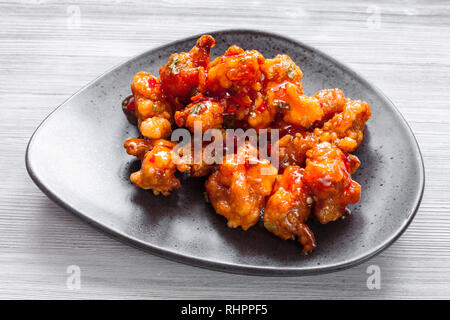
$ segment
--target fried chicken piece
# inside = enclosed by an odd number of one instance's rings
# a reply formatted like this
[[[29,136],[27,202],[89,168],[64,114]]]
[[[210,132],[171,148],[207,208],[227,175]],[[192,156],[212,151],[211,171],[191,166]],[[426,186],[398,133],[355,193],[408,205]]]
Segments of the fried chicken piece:
[[[331,221],[335,221],[346,213],[346,205],[359,202],[361,189],[359,184],[351,179],[350,173],[358,167],[358,163],[352,163],[358,159],[354,156],[351,157],[334,145],[327,142],[322,142],[307,152],[306,166],[303,178],[303,182],[311,188],[315,204],[314,211],[315,216],[321,224],[325,224]]]
[[[257,129],[266,128],[274,121],[276,115],[279,110],[279,102],[276,98],[285,94],[284,90],[287,83],[294,85],[299,93],[302,93],[302,85],[301,81],[303,74],[300,68],[286,55],[278,55],[273,59],[265,59],[263,64],[261,66],[261,70],[264,76],[264,94],[258,93],[254,102],[251,106],[248,118],[248,122],[250,126]]]
[[[205,71],[210,59],[210,50],[215,44],[214,38],[209,35],[202,35],[197,41],[196,45],[189,52],[175,53],[170,56],[168,62],[159,70],[163,91],[170,99],[187,103],[194,92],[199,87],[199,83],[202,78],[205,83]]]
[[[166,196],[169,195],[172,190],[180,187],[180,181],[175,176],[176,166],[172,158],[172,150],[176,143],[162,139],[154,140],[149,143],[151,147],[150,151],[146,152],[142,161],[141,169],[131,175],[130,180],[139,187],[145,189],[151,189],[155,195],[161,194]],[[137,141],[130,141],[127,145],[127,152],[129,146],[132,153],[139,149],[132,146],[132,143]],[[143,142],[139,140],[140,146],[143,146]],[[139,156],[143,153],[136,152]]]
[[[147,152],[151,151],[156,145],[162,145],[174,152],[171,155],[171,160],[175,163],[176,167],[179,172],[188,172],[191,177],[201,177],[210,174],[214,166],[205,162],[203,157],[204,151],[207,145],[203,146],[201,153],[199,157],[201,159],[200,163],[194,163],[194,152],[193,145],[190,144],[183,146],[175,142],[164,140],[153,140],[138,138],[131,138],[125,141],[124,146],[128,154],[135,156],[142,161],[144,158]],[[190,153],[184,158],[187,149]]]
[[[340,89],[334,88],[336,89],[326,89],[318,91],[314,96],[319,102],[324,114],[320,124],[321,125],[328,120],[338,113],[342,112],[345,104],[347,101],[343,93]]]
[[[256,93],[262,89],[262,77],[261,66],[264,62],[264,58],[258,51],[254,50],[245,51],[237,46],[232,46],[221,56],[212,61],[207,68],[207,88],[213,93],[218,95],[228,93],[232,96],[232,98],[239,106],[244,107],[242,111],[251,106],[254,100]]]
[[[142,161],[143,160],[146,153],[152,149],[153,149],[153,142],[147,139],[135,138],[130,138],[124,142],[124,149],[125,147],[127,153],[136,157],[140,160]]]
[[[302,85],[301,80],[303,76],[302,70],[295,63],[288,55],[278,55],[273,59],[266,59],[264,64],[260,67],[263,73],[266,81],[271,82],[282,83],[287,81],[298,86],[301,93],[302,93]]]
[[[323,111],[318,100],[316,98],[303,95],[301,89],[295,84],[288,82],[276,83],[278,82],[270,82],[266,88],[266,103],[271,113],[279,113],[283,114],[283,120],[286,122],[295,126],[300,126],[304,128],[309,128],[313,123],[322,119],[323,115]]]
[[[203,161],[202,160],[200,164],[190,163],[181,165],[177,165],[177,167],[178,171],[182,172],[186,172],[191,177],[204,177],[210,174],[215,166],[211,165],[210,165]]]
[[[203,145],[202,148],[201,153],[198,154],[198,157],[195,157],[195,152],[193,142],[185,145],[178,145],[174,150],[179,158],[177,162],[177,170],[181,172],[186,173],[192,177],[201,177],[209,175],[212,171],[214,167],[214,164],[207,163],[205,160],[205,149],[208,145]]]
[[[307,128],[312,125],[315,121],[322,119],[323,113],[319,102],[316,98],[303,95],[303,92],[301,80],[303,76],[301,69],[286,55],[278,55],[273,59],[267,59],[262,67],[265,78],[265,92],[267,108],[262,112],[266,112],[270,115],[265,118],[272,121],[277,113],[282,113],[284,121],[297,126],[301,126]]]
[[[311,213],[311,208],[313,201],[309,188],[305,186],[302,179],[305,170],[297,166],[290,166],[285,169],[282,175],[278,175],[273,192],[267,202],[264,212],[264,227],[268,230],[284,240],[298,238],[298,240],[303,246],[303,252],[307,253],[311,251],[316,247],[314,235],[305,223],[308,219]]]
[[[357,100],[348,100],[345,104],[342,112],[337,114],[325,123],[322,128],[315,128],[314,133],[320,137],[320,141],[327,141],[336,144],[338,147],[347,152],[351,152],[359,146],[363,139],[363,132],[366,122],[371,116],[370,105],[365,102]]]
[[[135,106],[135,112],[139,129],[144,137],[153,139],[167,138],[171,133],[171,120],[173,113],[171,104],[167,102],[161,90],[161,85],[158,79],[154,76],[146,72],[139,72],[134,76],[131,88],[134,96]]]
[[[190,103],[184,110],[175,112],[175,123],[180,127],[186,126],[191,132],[194,132],[194,125],[196,121],[200,122],[202,126],[202,131],[203,133],[210,129],[215,128],[221,128],[223,121],[223,117],[224,107],[212,99],[205,99]]]
[[[277,175],[277,170],[266,160],[258,160],[257,155],[257,149],[247,142],[238,148],[237,154],[228,155],[224,157],[223,163],[219,165],[219,170],[213,173],[205,183],[206,190],[210,201],[213,207],[217,213],[225,217],[228,221],[228,226],[234,228],[241,226],[244,231],[257,223],[259,219],[259,214],[264,206],[266,197],[270,195],[274,183]]]
[[[306,152],[317,144],[319,141],[318,137],[312,133],[308,132],[302,133],[296,133],[292,135],[286,135],[281,138],[277,141],[271,151],[275,153],[274,154],[278,153],[279,163],[281,168],[284,169],[289,166],[304,166],[306,158]]]
[[[165,138],[169,137],[172,131],[170,122],[168,119],[156,116],[155,117],[151,117],[139,122],[138,123],[141,134],[146,137],[150,139],[156,139]]]
[[[355,172],[359,167],[361,163],[358,157],[354,155],[347,153],[348,159],[350,163],[349,164],[349,170],[350,174],[356,173]]]
[[[323,116],[323,112],[320,107],[320,103],[316,98],[303,95],[299,95],[298,91],[293,87],[294,86],[290,84],[286,86],[286,95],[284,98],[280,98],[278,101],[279,108],[282,108],[284,115],[283,120],[291,124],[308,128],[316,121],[320,121]]]

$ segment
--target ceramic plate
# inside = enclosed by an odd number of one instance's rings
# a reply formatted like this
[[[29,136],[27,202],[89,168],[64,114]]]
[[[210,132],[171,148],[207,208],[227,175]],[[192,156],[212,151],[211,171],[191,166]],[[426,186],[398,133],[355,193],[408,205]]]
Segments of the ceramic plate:
[[[188,51],[194,45],[198,35],[168,44],[146,52],[113,69],[80,90],[53,112],[38,128],[29,142],[26,158],[28,172],[37,185],[52,199],[63,207],[113,235],[165,257],[194,265],[232,272],[271,275],[301,275],[339,270],[362,262],[380,252],[401,235],[411,221],[420,204],[424,183],[424,170],[420,151],[411,130],[394,105],[384,94],[353,71],[325,54],[304,44],[278,35],[246,30],[230,30],[211,33],[217,41],[212,51],[212,57],[220,55],[233,43],[246,49],[257,49],[266,57],[272,57],[279,53],[288,54],[304,71],[304,92],[310,95],[323,88],[341,88],[347,97],[364,100],[371,104],[372,118],[368,121],[363,142],[355,153],[363,163],[352,178],[362,185],[362,201],[350,207],[352,215],[342,220],[325,225],[311,224],[318,246],[312,254],[305,256],[301,254],[301,246],[293,241],[283,241],[265,230],[261,223],[246,232],[239,229],[228,229],[224,218],[216,214],[204,200],[204,179],[191,179],[182,181],[182,187],[167,197],[155,196],[149,191],[142,190],[129,183],[129,175],[138,169],[139,164],[123,150],[123,141],[138,134],[136,128],[129,124],[121,109],[121,101],[130,94],[130,84],[135,73],[144,70],[156,74],[172,52]]]

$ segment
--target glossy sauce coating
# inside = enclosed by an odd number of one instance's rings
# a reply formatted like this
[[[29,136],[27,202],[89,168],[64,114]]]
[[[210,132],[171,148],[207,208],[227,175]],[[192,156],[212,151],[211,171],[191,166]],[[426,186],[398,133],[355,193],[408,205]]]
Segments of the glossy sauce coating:
[[[175,53],[170,56],[166,65],[161,68],[159,72],[161,80],[164,85],[163,90],[167,97],[173,101],[188,102],[190,97],[199,86],[200,82],[204,82],[205,76],[205,71],[210,59],[210,49],[215,45],[215,41],[210,35],[204,35],[198,39],[197,43],[189,52]]]
[[[313,200],[310,189],[303,182],[304,169],[297,166],[289,166],[284,171],[282,175],[278,175],[272,194],[268,200],[264,213],[264,225],[266,229],[285,240],[290,239],[297,239],[302,244],[304,253],[311,252],[316,246],[315,239],[313,234],[306,223],[310,216]]]
[[[175,113],[175,120],[176,124],[180,127],[186,127],[192,132],[194,132],[195,122],[198,122],[198,125],[201,125],[202,132],[205,132],[210,129],[215,128],[222,128],[223,119],[224,107],[213,99],[201,99],[193,102],[186,106],[186,108]]]
[[[205,186],[210,201],[216,212],[227,218],[229,227],[235,228],[239,226],[244,230],[246,230],[258,222],[260,213],[265,204],[266,197],[270,195],[278,171],[266,160],[259,160],[257,157],[257,149],[253,146],[249,144],[244,144],[238,149],[237,154],[224,157],[224,163],[219,165],[219,170],[213,173],[206,182]]]
[[[324,224],[346,215],[348,205],[360,200],[361,186],[350,177],[360,165],[358,158],[351,154],[362,142],[365,124],[371,115],[370,106],[366,102],[348,99],[340,89],[323,89],[308,97],[303,90],[303,72],[288,55],[282,54],[266,59],[258,50],[245,50],[233,44],[223,55],[211,60],[210,51],[216,42],[210,35],[202,35],[190,51],[172,54],[159,72],[159,78],[144,71],[134,75],[131,86],[133,96],[125,100],[122,107],[126,115],[134,115],[142,137],[129,139],[123,144],[127,152],[142,161],[141,169],[130,176],[131,181],[141,188],[152,190],[154,194],[166,195],[180,187],[179,173],[194,177],[208,177],[205,184],[208,200],[216,212],[226,218],[229,227],[247,229],[257,224],[263,211],[264,228],[282,239],[298,239],[305,254],[316,248],[316,241],[308,225],[312,219]],[[267,145],[267,153],[278,160],[279,166],[275,168],[269,160],[260,158],[257,147],[248,142],[240,146],[223,146],[224,156],[214,157],[212,162],[206,159],[212,142],[203,142],[198,162],[192,144],[183,144],[169,140],[172,130],[182,126],[193,133],[197,127],[204,133],[211,129],[219,130],[219,135],[225,136],[225,129],[268,129],[268,136],[278,133],[279,140]]]
[[[314,211],[315,216],[320,223],[325,224],[331,221],[335,221],[346,213],[346,208],[348,204],[356,203],[360,200],[361,186],[356,182],[351,179],[351,171],[357,165],[351,162],[356,161],[355,157],[351,157],[334,145],[327,142],[323,142],[310,149],[307,153],[306,165],[303,180],[310,188],[314,197],[315,206]]]
[[[143,189],[151,189],[155,195],[161,194],[164,195],[168,195],[170,191],[180,187],[180,181],[175,177],[176,167],[172,159],[172,154],[171,152],[175,144],[166,140],[161,139],[152,141],[151,144],[152,148],[143,157],[141,169],[131,175],[130,180],[139,187]]]

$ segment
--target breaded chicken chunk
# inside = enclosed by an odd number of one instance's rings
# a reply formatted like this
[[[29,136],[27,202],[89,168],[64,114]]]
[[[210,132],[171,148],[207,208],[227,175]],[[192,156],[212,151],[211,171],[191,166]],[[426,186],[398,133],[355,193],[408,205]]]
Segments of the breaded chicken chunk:
[[[228,221],[228,226],[232,228],[240,227],[244,230],[246,230],[258,222],[260,213],[265,204],[266,198],[271,193],[277,174],[277,170],[266,160],[259,160],[257,156],[257,149],[248,142],[239,147],[237,153],[225,156],[223,163],[219,165],[219,170],[213,173],[206,182],[205,186],[210,202],[217,213],[225,217]]]
[[[363,139],[363,132],[366,122],[371,116],[370,105],[365,102],[357,100],[348,100],[345,104],[342,112],[338,113],[325,123],[322,128],[315,128],[314,133],[320,137],[320,141],[325,141],[333,143],[346,152],[352,152],[360,145]]]
[[[153,148],[153,144],[151,140],[139,138],[130,138],[124,142],[124,149],[125,147],[127,153],[136,157],[140,160],[142,161],[144,158],[146,153],[152,149]]]
[[[267,108],[264,111],[271,115],[272,121],[277,112],[283,114],[283,119],[288,123],[307,128],[312,125],[315,121],[321,120],[324,115],[319,102],[316,98],[303,95],[303,92],[301,80],[303,76],[301,69],[293,62],[289,56],[285,55],[278,55],[273,59],[266,59],[262,68],[265,78],[265,85],[264,89]]]
[[[199,151],[195,150],[193,143],[192,142],[183,145],[179,144],[174,148],[176,155],[174,155],[178,158],[177,165],[177,170],[187,174],[191,177],[202,177],[210,174],[213,170],[215,164],[205,161],[207,156],[205,153],[205,149],[208,144],[204,143]],[[195,152],[199,152],[196,156]]]
[[[233,101],[237,103],[239,110],[245,113],[255,100],[257,93],[261,91],[262,87],[262,77],[261,66],[264,62],[264,58],[258,51],[254,50],[245,51],[237,46],[232,46],[221,56],[213,60],[207,67],[207,89],[213,94],[222,96],[227,95],[231,96]]]
[[[305,223],[309,218],[313,201],[310,190],[302,181],[304,170],[297,166],[290,166],[285,169],[282,175],[278,175],[272,194],[268,200],[264,213],[264,224],[265,228],[279,237],[285,240],[290,239],[297,239],[303,246],[303,252],[307,253],[311,251],[316,247],[314,235]]]
[[[264,76],[264,83],[263,93],[258,95],[251,107],[248,119],[249,125],[254,128],[266,128],[274,121],[275,117],[278,113],[283,111],[280,104],[282,96],[285,96],[286,85],[290,85],[296,88],[296,90],[299,94],[303,94],[301,81],[303,74],[300,68],[286,55],[278,55],[273,59],[265,59],[263,65],[261,65],[261,70]]]
[[[161,194],[164,195],[168,195],[172,190],[180,187],[180,181],[175,176],[176,166],[172,158],[172,151],[176,143],[162,139],[150,141],[150,150],[146,152],[142,160],[141,169],[131,175],[130,180],[139,187],[143,189],[151,189],[155,195]],[[139,148],[145,145],[140,141],[128,140],[125,144],[127,150],[140,156],[142,155],[142,152],[138,152]]]
[[[196,120],[201,124],[201,128],[203,133],[210,129],[215,128],[221,128],[223,121],[223,117],[224,107],[213,99],[205,99],[193,102],[184,109],[175,113],[175,120],[176,124],[180,127],[187,127],[193,133]]]
[[[289,134],[284,136],[277,141],[272,149],[275,156],[278,152],[279,163],[282,170],[289,166],[299,166],[304,167],[306,158],[306,152],[310,149],[314,147],[319,141],[317,136],[309,132],[304,132],[302,133],[296,133],[292,135]]]
[[[215,44],[214,38],[209,35],[202,35],[197,41],[196,45],[189,52],[175,53],[170,56],[168,62],[159,70],[163,92],[173,101],[177,101],[187,103],[192,95],[194,96],[201,82],[205,82],[206,75],[205,71],[210,59],[210,50]]]
[[[327,142],[322,142],[307,152],[306,166],[303,178],[303,182],[311,189],[315,203],[314,210],[315,216],[320,223],[325,224],[331,221],[334,221],[346,214],[346,205],[358,202],[360,199],[361,188],[359,184],[351,179],[351,172],[354,171],[359,164],[355,156],[350,156],[342,151],[334,145]]]
[[[324,114],[320,124],[321,125],[328,120],[338,113],[342,112],[345,104],[347,101],[343,93],[340,89],[334,88],[336,89],[326,89],[318,91],[314,96],[319,102]]]
[[[171,133],[171,119],[173,115],[172,105],[166,100],[161,90],[161,85],[158,79],[154,76],[146,72],[139,72],[133,77],[133,81],[131,87],[134,96],[135,106],[135,112],[139,129],[142,135],[150,139],[154,139],[167,138]]]

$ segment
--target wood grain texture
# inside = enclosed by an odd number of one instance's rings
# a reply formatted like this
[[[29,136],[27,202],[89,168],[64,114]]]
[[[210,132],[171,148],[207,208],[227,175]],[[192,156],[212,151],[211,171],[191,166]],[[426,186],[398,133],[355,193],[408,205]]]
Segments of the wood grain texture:
[[[334,1],[220,1],[113,1],[12,1],[0,0],[0,11],[0,298],[284,298],[291,299],[326,298],[450,298],[450,6],[448,1],[378,1],[375,8],[370,0],[350,3]],[[238,27],[277,32],[315,46],[353,68],[383,90],[398,107],[411,126],[419,142],[426,164],[426,189],[421,207],[411,226],[393,246],[368,262],[345,271],[317,276],[283,278],[234,275],[188,266],[158,257],[116,241],[55,205],[30,180],[24,166],[24,153],[29,137],[43,118],[79,88],[113,66],[145,50],[189,35],[221,29]],[[81,290],[66,289],[66,268],[70,265],[79,265],[82,273]],[[382,278],[381,290],[368,290],[366,268],[373,264],[380,266]],[[74,14],[80,12],[79,26]],[[379,26],[374,14],[380,12]]]

